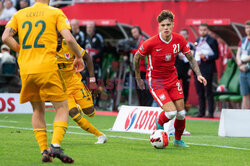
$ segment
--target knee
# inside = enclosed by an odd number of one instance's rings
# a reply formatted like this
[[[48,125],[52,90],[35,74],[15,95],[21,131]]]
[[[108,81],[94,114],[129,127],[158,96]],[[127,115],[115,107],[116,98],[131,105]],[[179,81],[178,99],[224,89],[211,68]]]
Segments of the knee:
[[[184,110],[177,112],[176,118],[179,120],[184,120],[185,119],[186,111]]]
[[[177,111],[172,111],[170,112],[165,112],[165,114],[167,117],[167,118],[171,120],[172,119],[177,115]]]
[[[79,112],[77,108],[72,108],[69,112],[69,114],[72,118],[78,114]]]
[[[94,117],[95,113],[95,108],[94,107],[90,107],[88,108],[82,109],[83,113],[89,117]]]

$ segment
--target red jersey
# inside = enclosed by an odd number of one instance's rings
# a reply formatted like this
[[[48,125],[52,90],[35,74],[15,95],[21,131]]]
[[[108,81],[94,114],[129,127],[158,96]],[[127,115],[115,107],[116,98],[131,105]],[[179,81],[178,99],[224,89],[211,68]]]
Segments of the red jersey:
[[[176,33],[172,33],[171,39],[167,42],[163,40],[160,34],[154,36],[147,40],[143,43],[138,51],[142,56],[148,56],[148,61],[149,59],[147,73],[148,77],[152,77],[154,79],[163,79],[171,82],[177,78],[177,71],[175,67],[175,59],[179,52],[181,52],[185,55],[191,52],[186,40],[185,41],[184,37]]]

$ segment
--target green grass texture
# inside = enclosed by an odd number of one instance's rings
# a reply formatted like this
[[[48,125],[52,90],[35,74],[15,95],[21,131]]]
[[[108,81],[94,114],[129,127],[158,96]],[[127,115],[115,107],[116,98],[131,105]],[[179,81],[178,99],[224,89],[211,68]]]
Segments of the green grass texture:
[[[209,165],[214,166],[220,165],[231,166],[245,166],[250,165],[250,142],[249,138],[241,138],[219,137],[218,134],[219,121],[190,120],[186,120],[186,130],[192,133],[190,136],[183,136],[183,141],[190,146],[189,148],[177,147],[173,146],[174,137],[171,135],[170,144],[164,149],[156,149],[151,146],[149,139],[150,134],[144,134],[124,132],[116,132],[108,130],[113,126],[116,116],[96,115],[94,118],[86,118],[101,131],[107,135],[109,141],[105,144],[93,144],[98,140],[95,136],[84,131],[75,124],[73,120],[69,119],[69,126],[61,145],[65,153],[72,157],[75,161],[73,165],[94,166],[182,166],[205,166]],[[40,151],[32,130],[31,118],[32,114],[0,114],[0,166],[17,166],[21,165],[25,166],[50,165],[63,165],[59,159],[54,159],[52,163],[42,163]],[[51,140],[52,134],[52,125],[55,112],[46,112],[48,144]]]

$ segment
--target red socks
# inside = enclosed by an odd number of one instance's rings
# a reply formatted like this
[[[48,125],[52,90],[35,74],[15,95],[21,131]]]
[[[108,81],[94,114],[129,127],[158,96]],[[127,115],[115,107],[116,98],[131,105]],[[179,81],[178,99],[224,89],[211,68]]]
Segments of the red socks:
[[[181,140],[181,137],[185,128],[185,119],[183,120],[178,120],[176,117],[174,125],[175,129],[175,140]]]
[[[158,123],[159,124],[162,126],[163,124],[169,121],[168,117],[166,117],[165,112],[166,111],[162,111],[159,116]]]

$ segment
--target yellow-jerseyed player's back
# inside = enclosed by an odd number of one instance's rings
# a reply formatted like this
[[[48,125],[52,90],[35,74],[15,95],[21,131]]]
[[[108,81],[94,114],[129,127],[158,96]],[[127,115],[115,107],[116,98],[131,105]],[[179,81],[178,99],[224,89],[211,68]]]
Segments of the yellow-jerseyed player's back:
[[[46,4],[44,4],[37,2],[31,7],[26,8],[19,11],[13,16],[6,26],[11,28],[18,32],[19,39],[20,45],[20,49],[18,61],[20,68],[21,74],[30,74],[48,72],[54,71],[58,69],[57,64],[56,54],[57,40],[57,34],[56,30],[60,31],[64,29],[70,29],[69,23],[66,17],[63,12],[59,9],[51,7]]]

